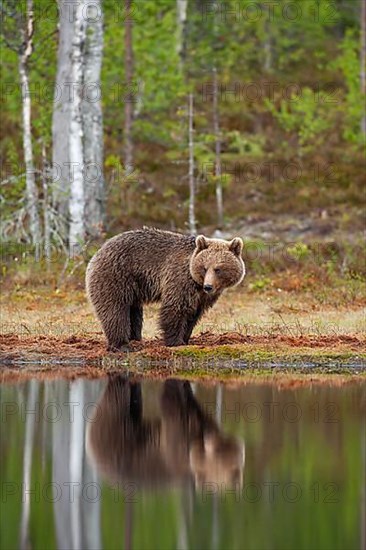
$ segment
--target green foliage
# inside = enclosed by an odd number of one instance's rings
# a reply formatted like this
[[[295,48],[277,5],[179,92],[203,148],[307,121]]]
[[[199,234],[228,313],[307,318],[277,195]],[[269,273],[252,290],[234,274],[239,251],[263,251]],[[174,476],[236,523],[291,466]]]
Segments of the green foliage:
[[[341,53],[332,66],[341,70],[345,81],[346,90],[342,107],[344,111],[345,119],[343,130],[343,134],[346,140],[351,142],[360,144],[364,142],[364,137],[361,132],[360,120],[364,111],[366,98],[362,96],[360,84],[359,40],[354,30],[348,28],[340,47]]]
[[[299,242],[300,243],[295,243],[294,245],[287,248],[287,253],[292,257],[297,260],[305,260],[309,257],[310,253],[310,250],[307,244]]]
[[[288,132],[295,131],[298,138],[300,149],[304,152],[309,152],[313,150],[321,144],[325,138],[326,132],[331,127],[331,109],[328,104],[328,93],[321,91],[317,92],[305,86],[301,91],[300,95],[294,93],[289,100],[282,101],[278,111],[270,101],[266,100],[266,104],[281,126]]]
[[[105,42],[103,77],[103,84],[106,82],[110,97],[112,90],[117,100],[108,104],[107,123],[114,124],[116,114],[121,113],[121,108],[127,99],[127,93],[131,92],[135,115],[134,134],[140,139],[167,145],[170,141],[176,125],[169,115],[173,117],[181,102],[185,100],[186,90],[182,72],[179,68],[179,58],[176,49],[176,19],[175,4],[160,0],[151,1],[135,0],[132,18],[134,59],[134,79],[133,90],[127,90],[124,83],[123,44],[124,35],[122,18],[117,16],[116,2],[106,0],[105,15],[107,38]]]
[[[266,289],[270,286],[271,282],[271,279],[267,278],[258,278],[250,284],[250,289],[256,291],[261,291]]]
[[[286,186],[273,188],[261,170],[261,177],[255,184],[255,199],[243,199],[249,192],[247,181],[234,181],[230,172],[232,165],[252,161],[282,163],[300,155],[309,168],[315,152],[322,165],[329,166],[337,159],[342,177],[332,185],[336,192],[326,200],[337,205],[359,202],[361,174],[360,144],[363,140],[360,124],[365,99],[360,93],[359,38],[359,2],[324,0],[313,2],[279,0],[273,3],[230,0],[219,3],[189,0],[184,42],[184,56],[180,59],[177,46],[177,17],[175,0],[134,0],[133,5],[134,82],[132,91],[126,88],[124,68],[124,26],[126,14],[123,2],[104,0],[104,51],[102,71],[102,93],[105,136],[106,178],[109,186],[108,217],[110,227],[153,222],[184,227],[186,218],[187,180],[187,92],[194,91],[194,128],[196,173],[199,185],[198,218],[214,224],[215,181],[214,170],[204,168],[214,163],[213,99],[211,90],[205,98],[203,85],[212,86],[213,70],[217,70],[219,89],[218,105],[222,148],[222,160],[229,172],[222,175],[226,218],[236,220],[252,212],[262,212],[264,205],[271,213],[298,207],[302,210],[319,206],[318,185],[314,180],[312,166],[303,177],[301,193],[292,199]],[[32,127],[36,168],[41,166],[41,142],[46,144],[49,161],[51,156],[51,124],[58,41],[56,10],[44,10],[44,0],[34,0],[35,12],[34,50],[29,63],[32,98]],[[8,48],[0,36],[2,55],[1,67],[3,87],[3,134],[0,144],[1,162],[7,166],[3,176],[14,175],[18,178],[0,188],[6,215],[15,211],[24,192],[21,109],[17,54]],[[131,181],[123,178],[123,131],[125,102],[132,99],[134,108],[133,134],[136,170]],[[17,30],[12,21],[5,18],[4,25],[18,41]],[[24,10],[25,2],[13,3]],[[274,87],[274,94],[267,90],[271,83]],[[253,84],[252,95],[246,89]],[[266,198],[256,203],[259,195]]]
[[[231,131],[226,134],[228,141],[228,150],[231,152],[238,153],[242,158],[246,155],[252,157],[261,157],[263,154],[263,149],[265,142],[265,136],[256,134],[242,133],[236,130]]]

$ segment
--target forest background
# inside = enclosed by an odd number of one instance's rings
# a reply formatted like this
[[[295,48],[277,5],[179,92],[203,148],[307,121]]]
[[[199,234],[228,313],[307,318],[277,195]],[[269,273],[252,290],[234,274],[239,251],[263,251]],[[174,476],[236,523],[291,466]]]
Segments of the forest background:
[[[22,0],[3,0],[1,43],[1,208],[2,274],[5,291],[40,293],[40,287],[59,292],[63,285],[82,290],[85,264],[101,241],[120,231],[147,225],[180,231],[227,237],[239,235],[245,239],[244,256],[248,266],[247,290],[254,293],[304,291],[315,308],[324,304],[349,307],[364,305],[365,260],[364,255],[365,157],[365,3],[358,0],[233,1],[211,2],[200,0],[78,0]]]

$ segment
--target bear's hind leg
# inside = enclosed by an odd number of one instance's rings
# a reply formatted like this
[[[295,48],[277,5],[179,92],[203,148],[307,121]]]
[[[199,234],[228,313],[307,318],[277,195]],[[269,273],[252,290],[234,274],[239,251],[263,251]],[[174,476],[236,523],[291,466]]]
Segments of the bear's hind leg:
[[[108,315],[103,319],[101,319],[103,329],[107,339],[107,347],[108,351],[124,351],[128,349],[128,345],[130,338],[131,329],[130,312],[130,306],[125,304],[121,305],[116,304],[113,309],[108,309]]]
[[[130,313],[131,321],[131,334],[130,336],[131,340],[136,340],[140,341],[142,338],[143,313],[142,304],[132,304]]]

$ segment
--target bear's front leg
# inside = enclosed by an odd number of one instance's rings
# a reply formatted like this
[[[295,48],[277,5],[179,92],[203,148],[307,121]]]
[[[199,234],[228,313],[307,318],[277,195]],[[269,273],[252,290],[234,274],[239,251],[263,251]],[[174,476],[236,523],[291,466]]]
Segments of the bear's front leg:
[[[163,303],[160,312],[159,324],[163,334],[165,345],[171,347],[185,344],[185,333],[188,321],[188,316],[181,310],[177,310],[177,304]]]
[[[202,309],[198,308],[195,312],[188,315],[186,326],[184,333],[184,344],[188,344],[190,338],[194,328],[201,317],[203,313]]]

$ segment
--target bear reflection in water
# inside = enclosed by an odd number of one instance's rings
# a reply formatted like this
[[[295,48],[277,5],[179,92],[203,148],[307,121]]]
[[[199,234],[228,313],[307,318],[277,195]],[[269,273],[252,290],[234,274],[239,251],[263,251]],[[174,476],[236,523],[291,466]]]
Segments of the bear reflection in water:
[[[121,376],[115,376],[110,379],[96,410],[94,420],[88,424],[86,446],[88,455],[101,475],[111,483],[134,482],[141,488],[170,484],[183,484],[194,482],[196,489],[202,488],[204,483],[216,483],[225,488],[240,488],[242,484],[245,455],[243,442],[237,438],[223,434],[212,417],[203,410],[194,395],[189,382],[171,379],[164,383],[160,403],[160,418],[152,420],[144,418],[141,387],[140,383],[132,382]]]

